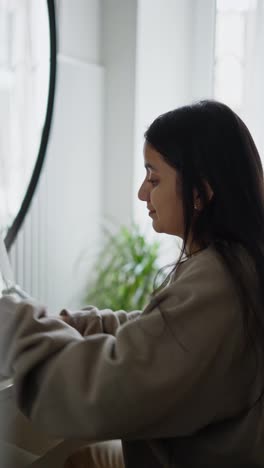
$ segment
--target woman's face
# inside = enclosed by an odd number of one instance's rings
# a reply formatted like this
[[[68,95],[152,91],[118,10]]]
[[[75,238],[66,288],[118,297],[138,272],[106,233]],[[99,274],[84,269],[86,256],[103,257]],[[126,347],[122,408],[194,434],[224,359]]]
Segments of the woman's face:
[[[183,210],[183,206],[181,197],[180,178],[176,170],[165,162],[161,154],[147,143],[144,144],[144,159],[146,171],[146,176],[139,190],[138,195],[139,199],[146,202],[146,207],[152,220],[152,224],[155,231],[161,233],[165,233],[175,235],[183,238],[184,231]]]

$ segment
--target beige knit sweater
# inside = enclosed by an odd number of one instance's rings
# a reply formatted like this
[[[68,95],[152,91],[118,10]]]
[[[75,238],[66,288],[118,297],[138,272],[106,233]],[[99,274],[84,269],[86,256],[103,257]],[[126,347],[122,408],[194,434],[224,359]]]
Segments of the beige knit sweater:
[[[186,261],[180,268],[173,282],[151,300],[143,312],[127,315],[123,312],[99,311],[92,307],[72,318],[72,322],[85,336],[59,319],[48,316],[46,309],[30,300],[23,301],[15,295],[0,298],[0,370],[2,375],[14,377],[18,405],[25,415],[51,434],[60,437],[94,440],[122,439],[126,466],[135,468],[174,467],[264,467],[264,416],[262,399],[250,412],[246,410],[259,393],[259,379],[254,381],[254,358],[251,352],[245,352],[241,303],[229,273],[213,248],[209,247]]]

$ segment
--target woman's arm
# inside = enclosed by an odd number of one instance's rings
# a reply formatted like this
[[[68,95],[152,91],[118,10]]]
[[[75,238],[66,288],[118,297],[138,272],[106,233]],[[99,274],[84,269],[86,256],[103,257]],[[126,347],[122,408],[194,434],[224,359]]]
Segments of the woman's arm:
[[[241,406],[248,388],[231,366],[237,362],[235,355],[242,350],[240,320],[229,279],[213,272],[209,262],[199,267],[199,262],[189,262],[175,283],[162,293],[159,305],[151,308],[138,319],[127,323],[120,327],[115,337],[101,333],[85,337],[59,319],[46,317],[43,307],[11,297],[5,297],[0,300],[1,339],[0,348],[0,369],[5,376],[14,376],[16,394],[19,406],[24,413],[46,431],[57,436],[94,440],[165,437],[188,434],[213,421],[216,415],[225,416]],[[250,375],[243,369],[242,376]],[[232,410],[228,406],[227,401],[232,403]]]

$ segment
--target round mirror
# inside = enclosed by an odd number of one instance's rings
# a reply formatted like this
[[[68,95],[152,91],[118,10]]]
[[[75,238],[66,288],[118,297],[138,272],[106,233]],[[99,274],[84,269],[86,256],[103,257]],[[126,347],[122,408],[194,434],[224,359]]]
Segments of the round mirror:
[[[56,68],[56,38],[54,0],[0,0],[0,152],[0,219],[1,233],[5,240],[7,250],[11,247],[28,209],[39,178],[46,150],[51,121],[54,96]]]

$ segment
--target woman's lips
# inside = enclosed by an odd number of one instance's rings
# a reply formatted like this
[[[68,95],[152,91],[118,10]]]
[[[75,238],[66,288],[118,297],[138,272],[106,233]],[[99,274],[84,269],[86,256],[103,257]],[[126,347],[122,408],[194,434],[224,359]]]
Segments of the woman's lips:
[[[155,210],[151,210],[153,211],[149,211],[149,216],[152,216],[156,213]]]

